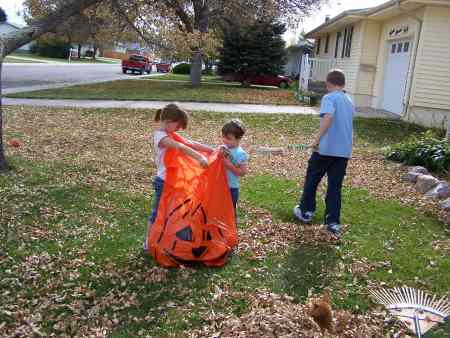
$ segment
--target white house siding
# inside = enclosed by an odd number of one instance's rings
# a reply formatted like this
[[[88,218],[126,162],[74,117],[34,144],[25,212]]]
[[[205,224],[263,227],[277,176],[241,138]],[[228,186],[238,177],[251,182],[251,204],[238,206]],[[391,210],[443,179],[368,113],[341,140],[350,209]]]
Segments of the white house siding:
[[[376,71],[375,79],[373,89],[373,93],[372,108],[378,109],[382,109],[384,80],[385,72],[385,66],[387,62],[388,54],[389,34],[390,30],[397,27],[408,26],[409,28],[408,36],[410,36],[413,42],[412,46],[411,59],[412,60],[414,56],[414,52],[417,41],[419,26],[419,22],[414,18],[423,19],[424,13],[424,8],[402,15],[396,17],[390,20],[385,21],[381,23],[381,34],[379,35],[378,52]],[[410,83],[412,76],[412,67],[413,63],[411,62],[408,79],[408,83]],[[400,37],[404,38],[405,36]]]
[[[426,7],[423,23],[422,34],[417,56],[411,99],[411,106],[420,107],[425,107],[450,111],[450,8],[440,7]]]
[[[357,81],[357,95],[359,99],[359,106],[369,107],[372,103],[374,85],[377,68],[377,61],[381,29],[381,24],[376,21],[365,20],[363,24],[363,40],[362,46],[358,80]]]
[[[343,70],[346,76],[346,90],[353,98],[356,104],[358,103],[357,82],[358,75],[361,56],[363,27],[362,22],[353,24],[354,28],[352,43],[351,53],[350,57],[341,58],[343,36],[342,35],[337,58],[337,63],[336,67]],[[345,28],[341,26],[341,29],[334,31],[330,34],[330,39],[328,53],[324,53],[326,36],[321,36],[321,48],[320,53],[315,57],[322,59],[333,59],[335,54],[335,48],[337,33],[339,31],[343,34]]]

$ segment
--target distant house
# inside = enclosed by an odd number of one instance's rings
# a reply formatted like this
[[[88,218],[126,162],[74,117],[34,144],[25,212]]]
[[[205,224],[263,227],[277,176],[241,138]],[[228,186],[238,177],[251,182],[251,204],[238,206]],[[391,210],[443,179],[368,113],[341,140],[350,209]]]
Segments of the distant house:
[[[300,70],[302,62],[303,54],[309,54],[313,51],[314,44],[306,40],[302,39],[296,44],[289,46],[286,50],[287,57],[287,61],[284,70],[284,74],[293,78],[295,78],[300,75]]]
[[[311,80],[323,81],[327,72],[330,68],[336,67],[344,70],[347,77],[347,90],[357,106],[383,110],[397,114],[407,120],[429,126],[442,127],[450,121],[450,0],[393,0],[374,8],[347,11],[325,22],[320,26],[306,34],[306,38],[315,38],[315,57],[311,62]]]
[[[13,24],[6,22],[2,22],[4,23],[0,23],[0,35],[4,35],[20,29],[21,28]],[[18,51],[22,51],[26,52],[30,51],[31,45],[33,43],[29,43],[19,48]]]
[[[111,58],[122,59],[126,58],[130,55],[135,54],[145,56],[153,60],[154,55],[150,49],[141,45],[140,43],[121,43],[119,42],[108,48],[104,48],[101,52],[101,56]]]

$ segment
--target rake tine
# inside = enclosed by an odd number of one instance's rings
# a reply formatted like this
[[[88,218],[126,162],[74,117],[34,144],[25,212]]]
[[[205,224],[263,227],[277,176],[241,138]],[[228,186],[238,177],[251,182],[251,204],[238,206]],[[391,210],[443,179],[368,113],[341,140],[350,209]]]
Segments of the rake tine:
[[[383,289],[379,289],[377,294],[377,298],[382,301],[383,304],[384,302],[384,305],[389,305],[389,299],[386,295]]]
[[[389,292],[386,290],[385,289],[385,294],[388,299],[390,303],[394,304],[396,302],[391,292]]]

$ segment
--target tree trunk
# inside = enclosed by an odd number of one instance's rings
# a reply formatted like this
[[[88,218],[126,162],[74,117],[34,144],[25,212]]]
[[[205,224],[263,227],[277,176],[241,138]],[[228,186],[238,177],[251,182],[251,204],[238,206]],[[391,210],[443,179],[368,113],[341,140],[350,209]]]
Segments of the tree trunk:
[[[200,86],[201,82],[202,66],[202,54],[201,50],[197,50],[193,52],[191,62],[190,76],[191,84],[194,88]]]
[[[6,160],[5,153],[3,138],[3,117],[2,96],[2,83],[1,78],[2,78],[3,54],[4,46],[2,41],[0,41],[0,173],[3,172],[7,171],[9,168],[8,164]]]
[[[95,44],[94,46],[93,55],[93,60],[96,60],[96,56],[98,48]]]
[[[78,59],[81,59],[81,56],[82,46],[79,42],[78,47]]]
[[[193,0],[194,10],[194,28],[198,30],[201,34],[208,32],[209,20],[209,10],[207,1],[201,0]],[[202,49],[203,45],[203,41],[200,41],[198,49],[193,50],[192,57],[190,74],[190,78],[192,86],[196,87],[200,86],[201,82],[202,69],[203,53]]]

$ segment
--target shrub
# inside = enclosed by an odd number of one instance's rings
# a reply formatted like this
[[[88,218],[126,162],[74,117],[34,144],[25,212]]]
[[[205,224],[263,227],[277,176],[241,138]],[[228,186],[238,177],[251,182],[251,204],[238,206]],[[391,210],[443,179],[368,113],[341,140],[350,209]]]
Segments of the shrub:
[[[34,52],[41,56],[55,58],[68,58],[71,45],[64,41],[56,39],[47,40],[39,39],[36,43],[32,50]]]
[[[88,50],[86,51],[84,56],[88,58],[90,58],[94,57],[94,51],[92,50]]]
[[[385,149],[385,154],[387,159],[411,165],[419,165],[425,167],[431,171],[442,174],[448,172],[450,165],[450,142],[445,138],[438,137],[433,131],[428,131],[418,136],[412,136],[405,141],[394,145]]]
[[[173,73],[176,74],[190,74],[190,64],[186,63],[182,63],[177,65],[173,68]]]

